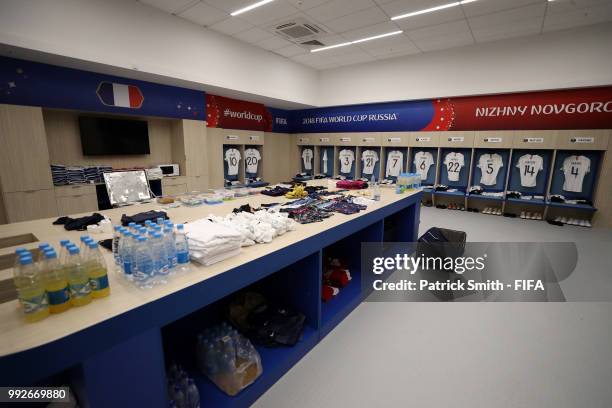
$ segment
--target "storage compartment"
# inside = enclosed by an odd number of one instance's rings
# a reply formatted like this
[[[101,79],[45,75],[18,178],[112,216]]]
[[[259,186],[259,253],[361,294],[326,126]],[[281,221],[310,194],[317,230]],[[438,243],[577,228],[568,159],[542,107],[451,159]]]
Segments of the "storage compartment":
[[[362,290],[362,278],[361,263],[362,243],[367,242],[375,242],[380,243],[383,236],[383,223],[379,221],[327,247],[323,251],[323,265],[325,265],[326,258],[337,258],[347,267],[350,272],[351,278],[350,282],[344,288],[340,288],[337,294],[327,301],[322,303],[321,308],[321,337],[325,336],[353,310],[357,307],[364,297]]]
[[[266,347],[252,342],[260,356],[263,372],[253,383],[234,396],[229,396],[221,390],[198,369],[196,351],[197,337],[205,328],[228,321],[228,307],[238,294],[231,294],[163,328],[162,333],[165,358],[168,366],[174,361],[182,365],[198,386],[202,406],[218,407],[249,406],[318,342],[319,317],[320,257],[318,251],[245,288],[237,293],[255,292],[263,295],[270,304],[287,307],[305,316],[301,339],[294,346]]]

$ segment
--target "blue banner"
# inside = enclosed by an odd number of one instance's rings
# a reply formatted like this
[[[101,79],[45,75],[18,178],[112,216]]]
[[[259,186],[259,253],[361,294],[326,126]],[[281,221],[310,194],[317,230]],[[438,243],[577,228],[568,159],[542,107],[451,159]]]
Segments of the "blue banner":
[[[283,133],[288,133],[292,130],[289,122],[290,118],[290,111],[268,107],[266,107],[272,118],[272,132]]]
[[[433,100],[419,101],[384,103],[309,109],[290,112],[291,131],[297,133],[342,132],[400,131],[419,131],[430,125],[435,117],[436,111]]]
[[[3,57],[0,57],[0,103],[87,111],[202,120],[206,120],[205,103],[205,93],[200,91],[107,75],[86,71]]]

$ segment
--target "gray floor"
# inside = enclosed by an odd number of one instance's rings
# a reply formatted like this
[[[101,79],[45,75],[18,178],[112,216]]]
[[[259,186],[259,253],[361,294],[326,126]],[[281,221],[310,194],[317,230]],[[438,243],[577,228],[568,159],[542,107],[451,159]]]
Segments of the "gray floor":
[[[501,407],[612,408],[612,302],[542,303],[414,303],[363,303],[332,332],[255,403],[256,407],[274,408],[279,407],[447,407],[460,408]],[[422,210],[421,232],[434,225],[467,231],[469,241],[575,241],[582,244],[595,243],[612,248],[612,231],[569,226],[555,227],[546,223],[428,208]],[[580,264],[580,272],[574,279],[589,280],[589,260]],[[592,279],[599,279],[606,290],[612,289],[611,278],[603,272]]]

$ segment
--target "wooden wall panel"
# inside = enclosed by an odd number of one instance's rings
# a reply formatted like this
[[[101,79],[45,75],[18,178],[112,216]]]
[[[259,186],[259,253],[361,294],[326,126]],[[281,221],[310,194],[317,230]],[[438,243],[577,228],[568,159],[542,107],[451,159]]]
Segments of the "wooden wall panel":
[[[78,119],[79,112],[58,110],[43,110],[50,162],[56,164],[79,165],[108,164],[116,168],[129,167],[147,167],[159,164],[173,163],[172,142],[172,123],[181,121],[168,119],[148,118],[150,150],[152,154],[146,155],[96,156],[84,156],[82,152]]]
[[[265,144],[263,148],[263,180],[272,183],[290,180],[292,176],[300,170],[293,172],[294,166],[292,162],[292,157],[297,155],[298,148],[295,145],[295,139],[292,135],[283,133],[271,133],[265,132]]]

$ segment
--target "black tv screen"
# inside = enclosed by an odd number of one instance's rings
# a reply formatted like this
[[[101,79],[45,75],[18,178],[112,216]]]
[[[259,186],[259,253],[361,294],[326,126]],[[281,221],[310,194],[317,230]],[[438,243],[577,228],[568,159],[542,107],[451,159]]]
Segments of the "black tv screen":
[[[147,122],[140,120],[131,120],[100,117],[80,116],[79,121],[82,150],[84,155],[133,155],[150,154],[150,151]]]

